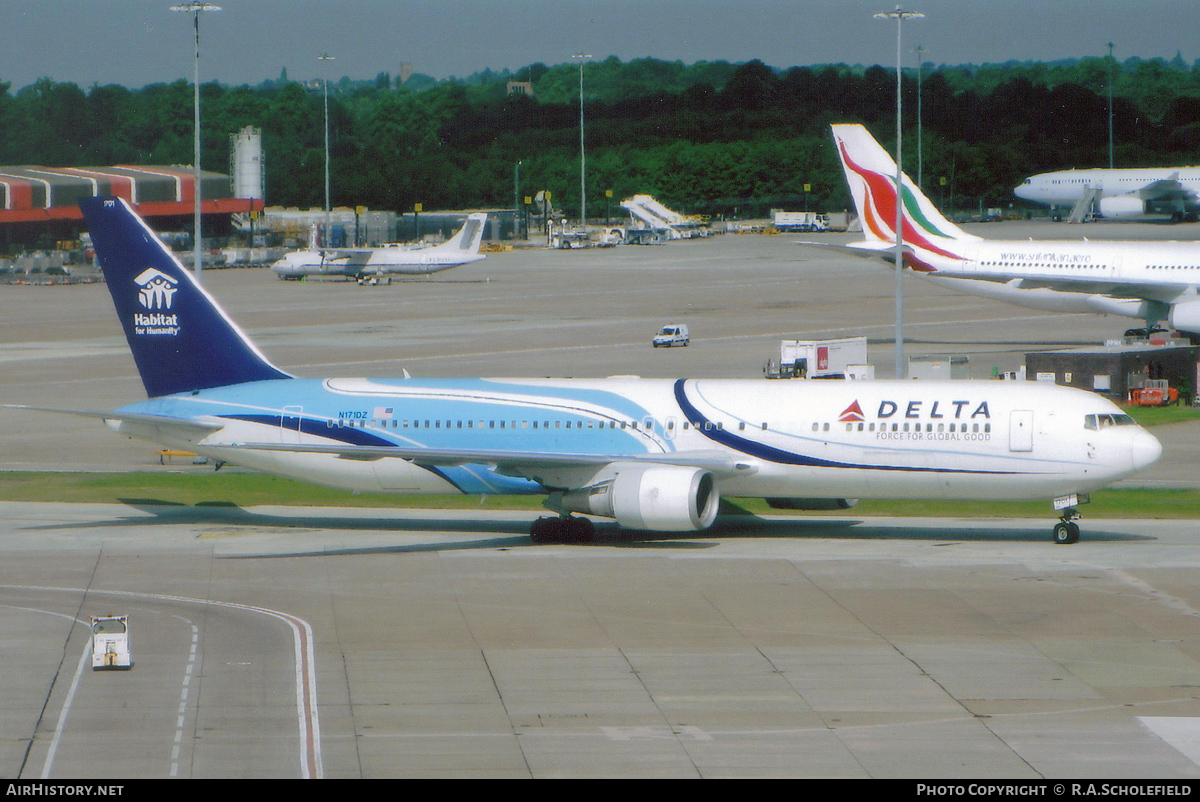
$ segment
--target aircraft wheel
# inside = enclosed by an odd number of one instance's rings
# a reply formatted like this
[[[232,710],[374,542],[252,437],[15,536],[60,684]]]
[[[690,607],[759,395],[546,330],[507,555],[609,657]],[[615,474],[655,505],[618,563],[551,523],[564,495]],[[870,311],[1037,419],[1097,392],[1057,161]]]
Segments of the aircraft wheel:
[[[591,520],[586,518],[582,518],[573,517],[567,519],[565,528],[567,535],[566,539],[570,542],[579,543],[591,543],[594,539],[594,526]]]
[[[1078,525],[1073,522],[1065,521],[1061,521],[1054,526],[1053,535],[1056,544],[1067,545],[1077,543],[1081,534]]]
[[[556,538],[558,527],[557,528],[558,518],[541,517],[534,521],[531,526],[530,531],[531,540],[537,544],[552,542]]]
[[[530,529],[530,535],[533,542],[538,544],[553,543],[591,543],[594,539],[594,525],[590,519],[572,516],[567,518],[549,517],[542,517],[533,522]]]

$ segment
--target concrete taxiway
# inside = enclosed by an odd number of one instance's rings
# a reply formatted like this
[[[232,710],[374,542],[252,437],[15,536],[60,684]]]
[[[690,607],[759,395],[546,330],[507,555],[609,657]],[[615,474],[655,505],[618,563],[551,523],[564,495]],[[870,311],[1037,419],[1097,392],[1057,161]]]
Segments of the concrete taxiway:
[[[1081,544],[1054,547],[1046,520],[725,519],[703,534],[630,541],[605,523],[592,546],[532,546],[526,513],[36,504],[0,503],[0,635],[10,656],[0,674],[0,776],[32,778],[490,776],[1196,777],[1200,772],[1200,530],[1194,521],[1085,521]],[[537,376],[541,375],[758,376],[782,338],[867,335],[879,377],[892,365],[891,275],[875,263],[796,245],[797,237],[727,236],[705,241],[567,253],[536,250],[501,254],[432,278],[367,288],[344,282],[282,283],[263,270],[207,271],[204,285],[278,365],[299,375]],[[104,286],[0,288],[0,402],[105,409],[143,396]],[[1017,367],[1027,351],[1100,342],[1135,324],[1122,318],[1041,313],[958,294],[906,279],[909,354],[968,354],[976,378]],[[153,446],[120,439],[94,422],[0,409],[0,469],[212,470],[160,465]],[[134,670],[94,673],[84,665],[88,614],[130,613]],[[978,227],[983,236],[1185,237],[1190,227],[1005,224]],[[1163,462],[1141,481],[1195,484],[1200,430],[1190,424],[1170,428]],[[687,349],[653,350],[650,336],[667,322],[689,323],[694,343]]]
[[[1091,521],[1087,540],[1072,548],[1051,545],[1040,522],[906,519],[724,520],[707,533],[631,542],[605,524],[593,546],[531,546],[520,514],[171,507],[0,503],[0,625],[8,654],[0,680],[0,775],[31,778],[167,776],[713,777],[1194,778],[1200,776],[1200,553],[1195,522]],[[82,665],[87,613],[128,612],[135,667],[129,672],[94,673]],[[298,632],[312,632],[311,660]]]

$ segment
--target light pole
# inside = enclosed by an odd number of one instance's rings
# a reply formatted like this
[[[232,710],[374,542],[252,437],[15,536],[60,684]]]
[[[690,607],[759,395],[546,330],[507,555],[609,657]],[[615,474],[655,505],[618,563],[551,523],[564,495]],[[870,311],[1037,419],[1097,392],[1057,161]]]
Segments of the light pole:
[[[199,20],[201,12],[222,10],[218,5],[193,0],[193,2],[169,7],[173,11],[191,13],[194,18],[195,44],[194,73],[194,273],[198,283],[202,273],[201,218],[201,177],[200,162],[201,158],[199,61],[200,57],[200,33]]]
[[[581,207],[581,226],[585,234],[587,230],[586,205],[586,165],[584,135],[584,106],[583,83],[583,69],[584,61],[592,57],[588,54],[577,52],[572,56],[572,60],[578,60],[579,66],[579,92],[580,114],[580,159]]]
[[[514,172],[514,239],[519,238],[520,232],[520,179],[519,177],[522,161],[518,160],[515,165]]]
[[[1113,52],[1114,44],[1111,42],[1107,44],[1108,52],[1109,82],[1108,80],[1108,121],[1109,169],[1113,169],[1114,165],[1114,160],[1113,151],[1114,147],[1113,126]]]
[[[324,176],[325,216],[324,244],[326,248],[330,247],[331,206],[330,193],[330,158],[329,135],[328,84],[328,62],[334,60],[334,56],[324,53],[317,57],[323,62],[324,108]]]
[[[914,51],[917,55],[918,67],[917,75],[918,79],[917,108],[917,129],[918,171],[917,184],[918,188],[923,188],[923,158],[922,135],[922,83],[923,61],[925,50],[922,45],[918,45]]]
[[[897,6],[894,11],[878,13],[873,16],[878,19],[894,19],[897,23],[896,78],[896,169],[895,186],[896,190],[895,257],[895,377],[900,379],[905,377],[903,328],[903,296],[902,292],[903,260],[903,231],[902,137],[901,54],[901,33],[903,20],[923,18],[924,13],[905,11]]]

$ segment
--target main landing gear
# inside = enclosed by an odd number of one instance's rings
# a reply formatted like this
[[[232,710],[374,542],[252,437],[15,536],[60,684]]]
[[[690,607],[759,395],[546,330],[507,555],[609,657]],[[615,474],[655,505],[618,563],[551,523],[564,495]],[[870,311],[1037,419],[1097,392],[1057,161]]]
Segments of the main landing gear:
[[[542,517],[532,523],[530,533],[533,543],[591,543],[594,538],[594,527],[591,519],[569,516]]]
[[[1075,508],[1069,508],[1064,510],[1059,522],[1053,528],[1053,538],[1055,543],[1066,545],[1078,542],[1080,535],[1080,528],[1074,521],[1081,516]]]

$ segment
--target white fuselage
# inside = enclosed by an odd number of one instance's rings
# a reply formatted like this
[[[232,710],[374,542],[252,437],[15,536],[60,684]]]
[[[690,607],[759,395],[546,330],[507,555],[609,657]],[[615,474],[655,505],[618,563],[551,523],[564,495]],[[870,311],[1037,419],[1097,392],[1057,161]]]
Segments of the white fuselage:
[[[516,493],[587,487],[602,470],[626,457],[675,464],[694,455],[717,454],[730,464],[716,476],[721,495],[788,498],[1043,499],[1096,489],[1152,463],[1161,451],[1156,439],[1134,424],[1088,429],[1086,417],[1121,415],[1117,407],[1097,395],[1067,388],[1020,382],[879,382],[728,380],[664,380],[616,378],[591,380],[310,380],[298,379],[258,382],[145,401],[117,411],[221,422],[223,429],[203,437],[189,437],[130,421],[109,424],[121,432],[191,449],[215,459],[351,490],[438,493]],[[255,450],[253,444],[310,445],[350,443],[366,446],[467,450],[510,455],[502,471],[486,461],[423,464],[421,459],[346,459],[326,453]],[[542,454],[577,455],[583,463],[547,465],[537,461]]]
[[[1036,308],[1068,312],[1114,313],[1140,319],[1173,317],[1173,325],[1184,331],[1200,332],[1200,304],[1195,291],[1200,284],[1200,242],[1157,242],[1040,240],[977,240],[943,243],[949,256],[922,249],[916,269],[951,287]]]
[[[1101,197],[1113,197],[1137,192],[1157,181],[1169,180],[1176,177],[1180,185],[1194,195],[1200,190],[1200,167],[1172,167],[1168,168],[1122,168],[1112,169],[1100,168],[1057,171],[1035,175],[1028,178],[1013,191],[1016,196],[1026,200],[1051,205],[1068,205],[1079,201],[1088,190],[1099,190]]]

